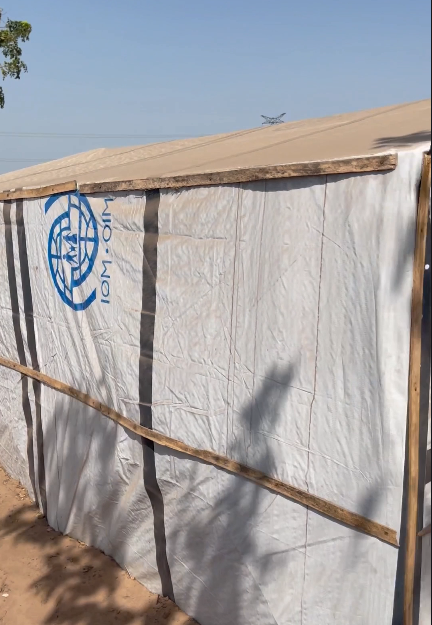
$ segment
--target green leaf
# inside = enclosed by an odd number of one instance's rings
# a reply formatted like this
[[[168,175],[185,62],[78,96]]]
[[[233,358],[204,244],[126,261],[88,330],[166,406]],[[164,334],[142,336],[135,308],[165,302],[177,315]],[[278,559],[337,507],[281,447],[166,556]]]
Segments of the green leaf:
[[[29,40],[32,29],[31,25],[27,22],[7,19],[5,23],[2,22],[2,15],[3,11],[0,7],[0,70],[3,80],[7,78],[20,79],[22,73],[27,72],[27,66],[22,60],[22,50],[19,44]],[[0,108],[3,108],[5,101],[3,89],[0,87]]]

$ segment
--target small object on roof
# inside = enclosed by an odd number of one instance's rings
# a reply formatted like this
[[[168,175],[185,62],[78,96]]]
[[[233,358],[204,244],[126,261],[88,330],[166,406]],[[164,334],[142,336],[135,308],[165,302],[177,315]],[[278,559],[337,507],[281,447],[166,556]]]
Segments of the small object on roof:
[[[260,116],[265,120],[262,125],[275,125],[284,123],[282,119],[286,114],[287,113],[284,113],[276,117],[268,117],[264,115]]]

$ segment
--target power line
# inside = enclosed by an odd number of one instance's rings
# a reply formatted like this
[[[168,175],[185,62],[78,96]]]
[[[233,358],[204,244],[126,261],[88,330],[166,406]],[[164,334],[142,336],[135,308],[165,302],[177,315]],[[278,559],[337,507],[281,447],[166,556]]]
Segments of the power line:
[[[19,159],[8,159],[0,158],[0,162],[15,163],[23,163],[21,162],[36,163],[48,162],[51,160],[59,160],[57,159],[29,159],[25,158]]]
[[[115,134],[96,134],[62,133],[13,132],[0,131],[0,136],[19,138],[62,138],[95,139],[165,139],[188,138],[196,138],[204,135],[176,134],[169,135],[163,134],[156,134],[152,135],[148,134],[143,135],[137,134],[113,135]]]

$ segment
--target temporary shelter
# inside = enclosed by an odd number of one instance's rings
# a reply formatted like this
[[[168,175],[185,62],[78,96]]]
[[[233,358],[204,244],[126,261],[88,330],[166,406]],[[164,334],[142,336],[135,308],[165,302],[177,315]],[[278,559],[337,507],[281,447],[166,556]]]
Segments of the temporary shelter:
[[[107,553],[151,590],[171,597],[202,625],[392,625],[430,622],[430,536],[424,528],[430,521],[430,485],[426,485],[430,360],[430,273],[426,248],[430,200],[430,100],[387,108],[165,144],[90,152],[0,176],[0,463],[26,486],[53,527]]]

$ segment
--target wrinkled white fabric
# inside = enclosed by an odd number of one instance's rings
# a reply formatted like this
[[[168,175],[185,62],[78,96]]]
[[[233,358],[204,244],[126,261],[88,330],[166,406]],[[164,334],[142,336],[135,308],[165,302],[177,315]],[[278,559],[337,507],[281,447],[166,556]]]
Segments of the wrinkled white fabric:
[[[396,171],[388,173],[292,179],[161,192],[153,373],[153,426],[157,430],[200,448],[215,450],[393,528],[400,530],[404,466],[412,277],[418,185],[423,151],[401,153]],[[221,470],[156,447],[156,472],[164,503],[168,560],[177,604],[204,625],[392,625],[398,551]],[[57,294],[49,270],[46,245],[55,214],[45,213],[45,200],[25,201],[24,211],[39,363],[42,371],[101,400],[138,422],[139,418],[139,366],[145,195],[135,193],[110,196],[111,237],[102,245],[92,273],[79,293],[83,300],[94,287],[97,300],[83,312],[72,311]],[[42,409],[49,524],[107,552],[152,591],[162,592],[156,557],[152,507],[144,488],[141,441],[89,408],[42,387]],[[0,367],[0,463],[30,489],[20,376]],[[9,293],[3,215],[0,210],[0,354],[18,360]],[[88,198],[103,240],[105,196]],[[103,303],[101,274],[109,267],[109,303]],[[18,254],[14,254],[24,338],[25,334]]]

